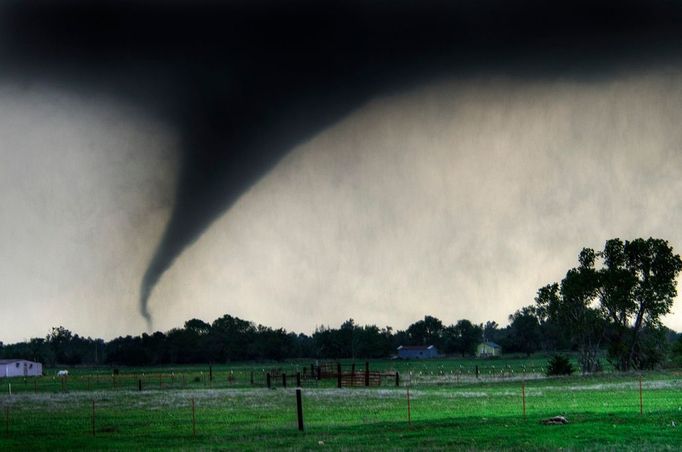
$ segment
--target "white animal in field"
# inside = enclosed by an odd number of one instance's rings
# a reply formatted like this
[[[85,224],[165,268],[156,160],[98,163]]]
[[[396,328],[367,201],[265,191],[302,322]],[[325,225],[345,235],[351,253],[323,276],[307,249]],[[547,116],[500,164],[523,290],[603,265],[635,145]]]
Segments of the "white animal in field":
[[[57,376],[60,377],[68,377],[69,372],[67,371],[69,370],[60,370],[57,372]]]

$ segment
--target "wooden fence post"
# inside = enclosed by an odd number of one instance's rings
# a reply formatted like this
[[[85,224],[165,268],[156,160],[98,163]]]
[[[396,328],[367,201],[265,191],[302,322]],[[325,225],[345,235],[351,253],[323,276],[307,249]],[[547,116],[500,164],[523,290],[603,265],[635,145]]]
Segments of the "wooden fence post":
[[[341,364],[339,363],[337,363],[337,387],[340,388],[342,387],[342,379]]]
[[[407,392],[407,409],[408,419],[408,423],[411,427],[411,410],[410,397],[409,384],[406,388]]]
[[[396,371],[395,376],[395,386],[398,387],[400,386],[400,376],[398,371]]]
[[[475,367],[475,373],[477,380],[479,377],[479,368],[477,364]]]
[[[250,384],[253,385],[254,383],[254,373],[252,370],[250,373]]]
[[[365,361],[365,368],[364,383],[365,387],[368,387],[369,385],[369,362],[367,361]]]
[[[297,372],[296,377],[296,386],[300,388],[301,386],[301,373],[299,372]]]
[[[302,393],[301,388],[297,388],[296,390],[297,408],[298,428],[299,432],[304,430],[303,418],[302,401]]]
[[[191,399],[192,403],[192,425],[193,437],[196,437],[196,426],[195,407],[195,399],[193,398]]]
[[[271,374],[268,372],[266,375],[266,383],[268,388],[271,388]]]
[[[287,386],[287,377],[286,373],[282,373],[282,385],[285,389]]]

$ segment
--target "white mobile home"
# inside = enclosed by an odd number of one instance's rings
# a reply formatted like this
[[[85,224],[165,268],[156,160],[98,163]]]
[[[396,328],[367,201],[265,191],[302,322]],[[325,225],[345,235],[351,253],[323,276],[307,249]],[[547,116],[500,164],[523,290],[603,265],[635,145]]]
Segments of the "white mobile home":
[[[38,362],[34,362],[21,359],[0,359],[0,378],[22,377],[33,376],[42,376],[42,364]]]

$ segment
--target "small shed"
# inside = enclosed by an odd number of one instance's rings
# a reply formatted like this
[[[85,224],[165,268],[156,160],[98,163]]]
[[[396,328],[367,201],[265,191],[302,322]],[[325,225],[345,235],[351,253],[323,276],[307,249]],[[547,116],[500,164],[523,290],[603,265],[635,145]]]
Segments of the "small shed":
[[[501,346],[493,342],[488,341],[480,343],[477,347],[476,357],[486,357],[499,356],[501,353]]]
[[[437,349],[434,345],[424,346],[402,346],[402,345],[397,348],[398,353],[398,357],[402,359],[428,359],[437,357],[439,354]]]
[[[41,376],[43,371],[41,363],[20,359],[0,359],[0,378],[22,377],[35,376]]]

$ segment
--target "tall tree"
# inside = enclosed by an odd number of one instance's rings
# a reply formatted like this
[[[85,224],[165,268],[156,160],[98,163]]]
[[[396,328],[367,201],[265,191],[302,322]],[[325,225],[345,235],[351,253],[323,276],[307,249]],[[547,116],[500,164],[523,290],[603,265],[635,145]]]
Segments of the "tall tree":
[[[622,242],[617,238],[606,241],[603,251],[597,253],[589,248],[584,248],[579,255],[579,266],[568,271],[561,284],[551,284],[539,289],[536,301],[540,316],[565,325],[575,346],[580,352],[580,362],[583,372],[591,372],[598,368],[597,354],[603,342],[607,342],[610,360],[619,370],[628,370],[633,368],[650,367],[660,354],[651,343],[662,335],[654,333],[660,326],[660,318],[670,312],[676,292],[676,279],[682,267],[682,261],[665,240],[649,238]],[[646,341],[642,341],[642,330],[647,327]]]
[[[510,332],[507,341],[507,347],[508,351],[515,351],[524,353],[528,356],[540,349],[541,334],[539,321],[533,306],[527,306],[509,316],[510,324]]]
[[[441,351],[449,354],[454,353],[465,355],[471,355],[475,354],[476,347],[482,339],[482,327],[472,324],[469,320],[463,319],[454,324],[444,328],[442,334],[442,346]]]
[[[602,313],[598,305],[599,277],[595,267],[596,254],[593,249],[585,248],[579,253],[579,266],[568,271],[561,284],[553,283],[540,289],[535,299],[540,317],[545,317],[551,322],[563,325],[570,335],[572,344],[579,352],[578,360],[583,373],[596,371],[599,367],[598,354],[604,337],[605,325]]]
[[[434,345],[440,349],[442,345],[442,339],[444,328],[442,321],[432,316],[426,315],[424,319],[411,324],[406,331],[411,345]]]
[[[612,337],[609,353],[612,360],[618,369],[623,370],[641,367],[643,361],[651,362],[652,359],[643,357],[641,335],[645,327],[651,331],[660,328],[660,318],[670,312],[676,295],[676,279],[682,267],[682,259],[673,253],[672,247],[665,240],[650,238],[646,240],[640,239],[624,242],[619,239],[608,240],[601,255],[604,261],[604,266],[600,271],[601,284],[600,291],[601,305],[612,326]]]

